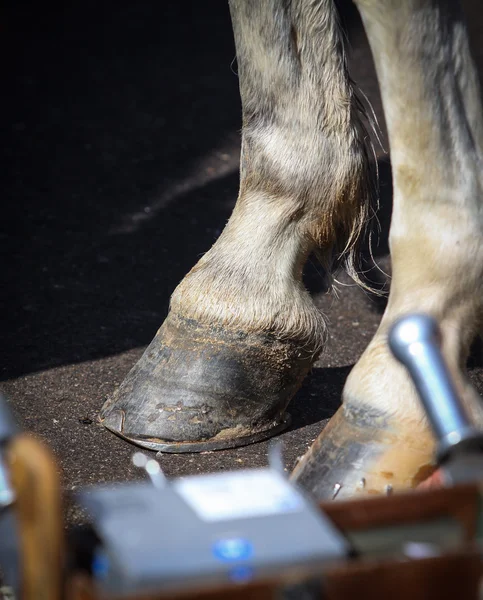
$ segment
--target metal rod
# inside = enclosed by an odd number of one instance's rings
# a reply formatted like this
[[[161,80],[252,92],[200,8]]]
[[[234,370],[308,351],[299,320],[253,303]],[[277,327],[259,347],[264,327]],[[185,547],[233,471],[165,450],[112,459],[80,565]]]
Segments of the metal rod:
[[[407,369],[419,395],[431,425],[440,444],[439,451],[444,453],[464,440],[481,439],[481,433],[474,428],[460,400],[441,351],[441,337],[437,323],[432,317],[422,314],[412,314],[399,319],[394,323],[389,333],[389,345],[393,354]]]

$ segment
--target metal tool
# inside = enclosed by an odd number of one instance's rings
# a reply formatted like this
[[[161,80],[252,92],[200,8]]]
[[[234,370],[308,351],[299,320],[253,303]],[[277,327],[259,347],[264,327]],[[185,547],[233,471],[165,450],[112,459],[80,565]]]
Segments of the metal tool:
[[[158,462],[154,459],[150,459],[142,452],[135,452],[132,458],[132,461],[135,466],[144,470],[145,471],[154,487],[161,489],[167,484],[167,480]]]
[[[438,462],[444,466],[445,479],[453,483],[481,479],[483,475],[483,431],[475,427],[465,409],[458,395],[441,351],[441,335],[437,322],[430,316],[423,314],[411,314],[401,318],[394,323],[389,333],[389,345],[394,357],[406,367],[416,388],[438,442],[437,455]]]
[[[3,455],[7,444],[18,432],[18,428],[14,420],[6,400],[0,392],[0,511],[4,508],[11,505],[14,500],[14,491],[10,484],[8,473]]]
[[[14,597],[18,597],[20,586],[20,553],[18,545],[18,531],[15,517],[11,509],[15,500],[15,493],[11,484],[6,462],[5,455],[7,445],[19,431],[4,396],[0,392],[0,539],[2,543],[0,547],[0,569],[3,573],[4,579],[4,589],[10,589]]]

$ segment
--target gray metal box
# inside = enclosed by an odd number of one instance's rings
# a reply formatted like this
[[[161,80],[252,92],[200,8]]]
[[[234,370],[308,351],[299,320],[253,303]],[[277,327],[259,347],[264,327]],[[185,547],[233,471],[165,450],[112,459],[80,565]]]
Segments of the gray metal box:
[[[270,469],[256,469],[174,479],[159,490],[147,483],[131,483],[106,487],[97,487],[79,492],[78,501],[92,515],[94,527],[102,542],[102,546],[94,562],[94,575],[103,589],[117,594],[164,588],[186,588],[206,583],[250,580],[290,566],[325,562],[348,556],[348,544],[320,510],[277,471]]]

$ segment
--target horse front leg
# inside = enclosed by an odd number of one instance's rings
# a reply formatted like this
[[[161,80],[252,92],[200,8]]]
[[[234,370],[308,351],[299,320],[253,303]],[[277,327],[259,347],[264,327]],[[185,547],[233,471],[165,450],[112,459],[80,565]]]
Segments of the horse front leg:
[[[459,392],[475,422],[482,424],[481,404],[465,373],[465,364],[471,343],[481,326],[483,271],[483,124],[477,75],[469,51],[466,30],[460,10],[454,1],[414,0],[359,0],[358,4],[374,56],[388,128],[393,171],[394,203],[390,235],[393,272],[389,302],[378,331],[349,376],[343,395],[343,405],[295,470],[293,477],[321,498],[344,497],[359,493],[375,493],[416,486],[433,471],[434,440],[414,389],[405,371],[391,356],[387,344],[387,332],[393,321],[403,313],[426,312],[437,319],[443,334],[443,353]]]
[[[368,160],[365,144],[366,136],[359,119],[356,99],[347,72],[337,14],[332,1],[233,0],[230,4],[237,55],[243,116],[240,192],[234,211],[219,239],[177,287],[172,297],[169,315],[149,347],[113,397],[103,406],[102,417],[107,428],[143,446],[172,452],[195,451],[241,445],[272,435],[289,424],[285,409],[323,347],[325,325],[302,282],[302,270],[308,256],[316,248],[329,273],[332,260],[345,253],[349,265],[368,214]]]

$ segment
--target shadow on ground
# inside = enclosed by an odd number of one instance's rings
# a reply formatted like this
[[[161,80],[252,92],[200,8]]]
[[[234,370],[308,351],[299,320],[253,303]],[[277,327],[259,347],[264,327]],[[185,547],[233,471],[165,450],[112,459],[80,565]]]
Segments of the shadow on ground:
[[[2,42],[9,50],[10,63],[4,81],[9,109],[4,111],[1,147],[3,199],[1,239],[5,261],[1,313],[7,317],[4,322],[1,367],[3,380],[56,366],[102,357],[147,344],[166,314],[170,294],[186,272],[213,243],[228,218],[237,193],[240,110],[237,77],[229,67],[235,54],[227,5],[210,11],[203,3],[182,4],[147,2],[74,3],[60,9],[54,4],[18,2],[7,11]]]
[[[292,424],[291,428],[294,430],[308,426],[322,421],[331,417],[341,404],[341,397],[344,384],[352,366],[346,366],[342,367],[329,367],[323,368],[319,367],[315,367],[290,405],[289,411],[292,417]],[[321,403],[321,390],[327,400]]]

